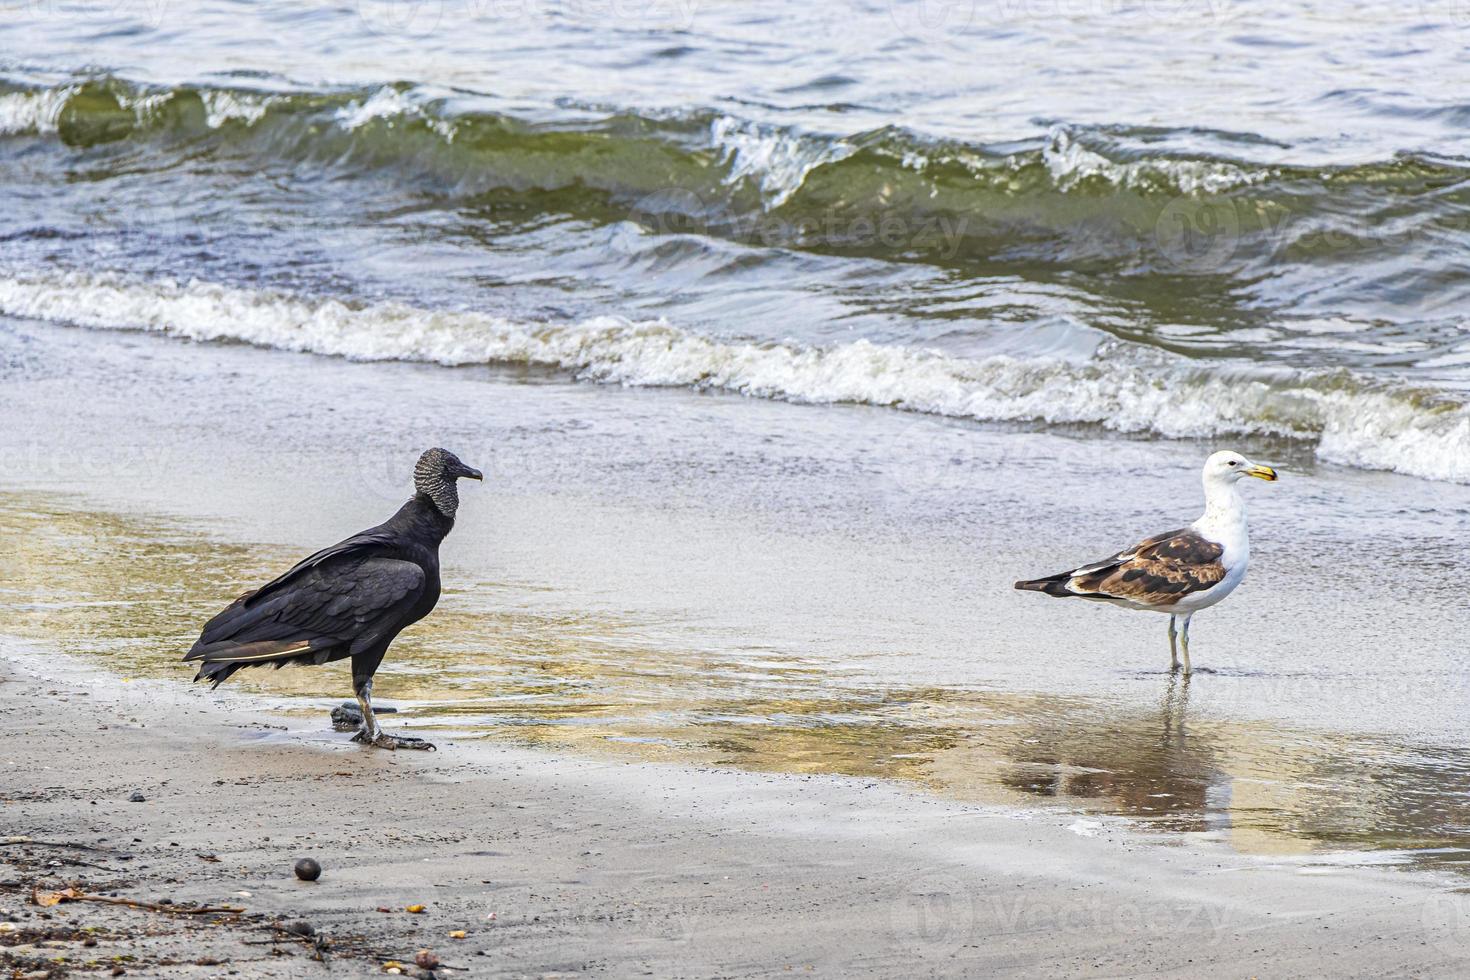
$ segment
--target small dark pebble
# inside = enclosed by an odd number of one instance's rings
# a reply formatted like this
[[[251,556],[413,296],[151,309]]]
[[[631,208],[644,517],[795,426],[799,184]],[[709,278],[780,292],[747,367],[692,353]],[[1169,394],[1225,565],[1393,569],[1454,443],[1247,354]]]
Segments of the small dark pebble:
[[[147,797],[139,790],[135,790],[129,797],[129,802],[145,802]]]
[[[320,877],[322,869],[319,863],[311,858],[302,858],[295,863],[294,872],[297,878],[303,881],[315,881]]]
[[[286,925],[286,931],[292,934],[309,938],[315,934],[315,929],[307,920],[299,920]]]

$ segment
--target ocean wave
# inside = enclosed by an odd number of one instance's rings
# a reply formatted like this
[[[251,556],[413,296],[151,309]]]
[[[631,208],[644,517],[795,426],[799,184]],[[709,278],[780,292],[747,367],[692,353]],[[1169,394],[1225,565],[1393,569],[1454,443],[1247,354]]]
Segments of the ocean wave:
[[[1386,185],[1418,186],[1426,181],[1466,176],[1463,162],[1412,157],[1336,167],[1303,168],[1165,151],[1159,131],[1053,124],[1043,136],[997,148],[929,138],[895,127],[864,133],[823,134],[752,121],[709,110],[643,115],[631,111],[587,110],[547,122],[514,118],[489,108],[489,98],[402,83],[358,90],[270,91],[200,86],[156,87],[107,76],[91,76],[45,88],[0,80],[0,136],[60,134],[63,140],[142,139],[211,130],[280,128],[293,138],[258,141],[255,145],[290,158],[322,156],[356,146],[378,161],[413,167],[474,168],[493,186],[496,164],[518,155],[543,161],[581,156],[588,167],[621,162],[620,144],[645,152],[651,142],[686,165],[679,170],[711,176],[708,189],[747,184],[767,208],[781,207],[809,188],[812,176],[871,175],[856,183],[838,181],[817,199],[831,201],[873,183],[889,198],[921,198],[963,191],[1016,197],[1040,192],[1065,195],[1111,194],[1123,190],[1146,196],[1211,196],[1251,187],[1279,193],[1297,181],[1338,188],[1362,184],[1382,193]],[[431,146],[457,145],[457,155],[428,155]],[[590,172],[561,167],[568,182],[588,177]],[[640,158],[663,178],[669,174],[644,152]],[[614,172],[612,182],[631,174]]]
[[[708,110],[654,113],[562,106],[544,118],[521,118],[496,110],[493,98],[445,89],[401,84],[313,92],[200,86],[153,87],[93,76],[45,88],[0,81],[0,138],[55,139],[61,150],[123,144],[131,174],[155,168],[163,177],[208,158],[398,186],[409,196],[429,195],[439,206],[475,208],[519,198],[531,214],[554,214],[599,225],[626,220],[657,234],[693,234],[759,246],[1009,274],[1019,266],[1077,270],[1127,283],[1153,278],[1171,293],[1175,277],[1245,283],[1256,292],[1313,278],[1314,312],[1353,312],[1381,287],[1381,262],[1404,263],[1462,241],[1466,162],[1409,156],[1332,168],[1267,165],[1166,149],[1202,142],[1186,134],[1150,129],[1053,125],[1043,136],[995,147],[934,139],[895,127],[859,133],[823,134]],[[1461,283],[1448,276],[1438,303],[1445,308],[1460,298]],[[1317,279],[1323,261],[1345,271],[1324,289]],[[1391,223],[1383,221],[1384,200],[1396,202]],[[1209,146],[1236,145],[1216,134]]]
[[[487,96],[405,84],[318,91],[265,91],[209,86],[148,87],[109,77],[91,77],[45,88],[0,81],[0,138],[54,139],[62,152],[118,144],[126,148],[128,171],[172,176],[206,158],[400,186],[407,196],[427,195],[443,207],[474,207],[520,197],[530,213],[560,215],[600,225],[627,219],[654,233],[694,234],[768,247],[1009,273],[1022,264],[1109,274],[1117,281],[1180,276],[1257,284],[1292,267],[1311,277],[1323,260],[1350,272],[1312,295],[1324,310],[1354,309],[1358,291],[1379,289],[1377,263],[1426,253],[1463,238],[1463,187],[1470,172],[1464,161],[1409,157],[1330,168],[1259,164],[1164,149],[1200,142],[1173,131],[1054,124],[1043,136],[995,147],[932,139],[895,127],[859,133],[823,134],[708,110],[654,113],[561,106],[545,118],[521,118],[499,111]],[[1391,225],[1381,220],[1384,199],[1396,201]]]
[[[825,346],[750,342],[699,335],[665,322],[604,317],[564,323],[524,321],[466,310],[429,310],[396,303],[358,305],[334,299],[286,295],[196,281],[136,281],[114,274],[67,273],[0,276],[0,313],[94,328],[147,330],[199,341],[227,341],[362,360],[403,360],[455,365],[511,363],[559,368],[585,380],[628,385],[708,388],[810,404],[854,403],[978,420],[1100,425],[1111,430],[1173,437],[1276,436],[1313,441],[1320,458],[1356,467],[1389,470],[1430,479],[1470,482],[1470,407],[1444,392],[1375,382],[1344,371],[1316,372],[1198,363],[1121,343],[1109,344],[1087,362],[995,356],[962,358],[935,351],[861,341]]]

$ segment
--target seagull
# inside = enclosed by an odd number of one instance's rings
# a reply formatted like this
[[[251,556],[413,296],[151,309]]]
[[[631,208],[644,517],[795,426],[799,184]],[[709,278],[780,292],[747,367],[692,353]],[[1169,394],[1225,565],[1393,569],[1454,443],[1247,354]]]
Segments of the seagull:
[[[354,691],[364,723],[352,740],[381,748],[434,749],[422,739],[383,733],[370,706],[373,678],[387,650],[400,631],[428,615],[440,597],[439,545],[453,527],[459,502],[457,479],[483,480],[483,475],[447,450],[434,447],[421,454],[414,471],[415,494],[390,519],[312,555],[261,588],[248,592],[209,621],[183,661],[201,661],[195,680],[211,681],[214,688],[244,667],[322,664],[350,658]]]
[[[1170,615],[1171,672],[1180,669],[1179,645],[1182,640],[1183,674],[1190,675],[1189,628],[1193,614],[1225,599],[1243,580],[1250,556],[1245,505],[1235,484],[1247,476],[1273,482],[1279,479],[1274,468],[1254,463],[1237,452],[1222,451],[1210,455],[1201,473],[1206,503],[1204,514],[1190,526],[1152,537],[1105,560],[1043,578],[1016,582],[1015,588],[1060,597],[1076,597],[1106,602],[1127,608],[1162,612]]]

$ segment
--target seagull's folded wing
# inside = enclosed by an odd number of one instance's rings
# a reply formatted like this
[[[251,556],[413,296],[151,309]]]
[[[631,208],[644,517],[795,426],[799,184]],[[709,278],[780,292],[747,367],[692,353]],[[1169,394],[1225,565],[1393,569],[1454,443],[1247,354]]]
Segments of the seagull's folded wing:
[[[1207,539],[1192,529],[1181,529],[1151,538],[1104,561],[1076,569],[1067,575],[1065,586],[1068,593],[1079,596],[1116,599],[1148,606],[1170,606],[1186,595],[1211,588],[1226,578],[1226,570],[1222,561],[1223,546]]]

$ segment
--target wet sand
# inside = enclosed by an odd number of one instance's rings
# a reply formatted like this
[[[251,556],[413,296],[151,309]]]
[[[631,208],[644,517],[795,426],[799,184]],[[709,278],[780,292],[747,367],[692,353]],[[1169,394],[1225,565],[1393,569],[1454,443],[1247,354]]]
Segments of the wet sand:
[[[79,976],[118,962],[137,976],[328,976],[312,945],[271,929],[306,920],[321,939],[333,976],[382,975],[382,963],[431,948],[446,966],[439,976],[951,976],[1002,973],[1059,976],[1199,975],[1352,976],[1450,973],[1470,955],[1463,898],[1427,876],[1352,868],[1321,875],[1232,857],[1225,851],[1158,846],[1105,823],[1073,823],[939,800],[872,781],[598,761],[502,745],[449,742],[436,754],[366,752],[322,731],[320,720],[279,725],[245,700],[145,680],[124,685],[64,657],[7,640],[0,692],[0,736],[7,748],[1,835],[90,845],[89,851],[22,845],[0,847],[0,916],[15,928],[0,934],[0,958],[23,972],[63,962]],[[25,903],[31,888],[67,885],[147,901],[238,905],[247,911],[204,926],[197,917],[74,902],[43,910]],[[291,864],[308,854],[326,869],[316,884],[295,881]],[[41,933],[67,937],[38,948]]]

